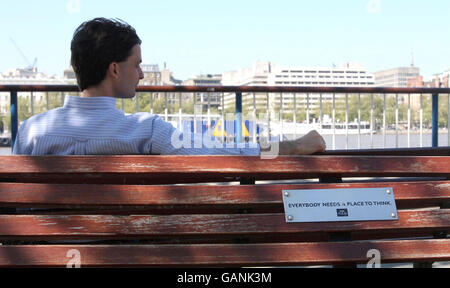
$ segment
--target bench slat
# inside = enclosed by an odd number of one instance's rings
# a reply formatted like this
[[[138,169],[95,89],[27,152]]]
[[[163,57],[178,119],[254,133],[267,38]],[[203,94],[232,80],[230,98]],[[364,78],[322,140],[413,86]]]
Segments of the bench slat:
[[[336,176],[349,177],[368,176],[372,177],[381,176],[450,176],[450,156],[323,156],[280,156],[274,159],[261,159],[259,157],[223,156],[64,156],[0,156],[0,179],[30,182],[85,183],[106,183],[105,181],[118,184],[173,183],[188,183],[208,181],[235,181],[243,177],[248,177],[261,180],[317,178],[321,176]]]
[[[104,206],[116,206],[135,208],[139,206],[183,205],[198,208],[202,205],[211,206],[216,209],[224,206],[236,208],[243,207],[249,208],[256,207],[275,207],[274,211],[283,209],[281,191],[285,190],[308,189],[328,189],[393,187],[398,209],[404,208],[436,206],[450,201],[450,181],[414,181],[412,182],[382,182],[360,183],[324,184],[313,183],[301,184],[254,185],[183,186],[155,186],[133,185],[99,185],[53,184],[0,183],[0,206],[25,207],[86,208]]]
[[[334,222],[316,223],[286,223],[285,214],[252,214],[210,215],[130,216],[96,215],[82,216],[78,215],[52,216],[46,215],[32,216],[0,215],[0,239],[19,239],[23,238],[44,240],[59,239],[127,239],[151,237],[216,236],[243,236],[269,234],[325,233],[342,232],[367,232],[379,234],[393,232],[398,233],[405,232],[412,233],[423,232],[444,231],[450,229],[450,209],[418,210],[399,211],[399,221]]]
[[[329,150],[321,154],[323,155],[373,155],[371,156],[380,155],[385,155],[402,156],[406,155],[413,156],[450,156],[450,146],[448,147],[422,147],[400,148],[390,148],[368,149],[359,149],[337,150]]]
[[[312,243],[251,244],[212,244],[190,245],[100,245],[96,246],[88,245],[56,245],[0,246],[0,267],[7,266],[23,267],[32,266],[66,267],[68,263],[74,259],[72,251],[75,250],[79,252],[82,267],[115,267],[119,266],[134,267],[143,266],[164,267],[197,266],[252,266],[289,265],[317,265],[356,262],[361,263],[367,263],[372,257],[367,255],[370,250],[377,249],[381,254],[381,263],[412,261],[426,261],[432,259],[436,261],[450,261],[450,239],[440,239],[438,240],[414,240],[380,241]]]

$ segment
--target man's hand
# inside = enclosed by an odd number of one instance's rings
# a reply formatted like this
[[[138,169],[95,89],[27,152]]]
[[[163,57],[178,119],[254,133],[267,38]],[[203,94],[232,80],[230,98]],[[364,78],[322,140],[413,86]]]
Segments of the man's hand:
[[[306,155],[313,154],[319,152],[324,152],[326,149],[326,144],[323,138],[317,131],[314,130],[300,138],[294,140],[281,142],[280,145],[280,155]]]

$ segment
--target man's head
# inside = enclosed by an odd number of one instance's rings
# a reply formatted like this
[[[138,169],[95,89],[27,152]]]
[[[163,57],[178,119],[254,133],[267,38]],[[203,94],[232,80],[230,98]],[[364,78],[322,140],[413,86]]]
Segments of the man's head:
[[[136,87],[139,81],[143,77],[139,65],[141,61],[140,39],[137,35],[135,29],[123,21],[101,18],[96,18],[80,25],[75,32],[73,38],[71,45],[72,56],[71,57],[71,64],[75,72],[80,90],[83,91],[91,87],[99,85],[106,78],[112,79],[111,84],[116,97],[122,97],[126,98],[134,96]]]

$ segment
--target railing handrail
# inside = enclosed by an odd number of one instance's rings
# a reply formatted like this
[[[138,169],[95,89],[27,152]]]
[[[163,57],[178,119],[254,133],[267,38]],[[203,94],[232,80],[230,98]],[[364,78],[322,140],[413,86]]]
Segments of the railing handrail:
[[[230,92],[253,93],[338,93],[385,94],[450,94],[450,88],[424,88],[420,87],[412,88],[380,87],[329,87],[307,86],[294,86],[290,87],[286,86],[186,86],[179,85],[175,86],[138,86],[136,92],[171,92],[175,93],[210,92]],[[78,86],[74,85],[0,85],[0,92],[80,92]]]
[[[242,93],[267,93],[278,93],[281,95],[284,93],[294,93],[341,94],[420,94],[432,94],[432,147],[438,147],[438,110],[439,94],[450,94],[450,88],[404,88],[382,87],[333,87],[311,86],[218,86],[178,86],[138,86],[136,92],[165,93],[222,93],[222,99],[225,93],[235,93],[236,99],[236,141],[241,142],[242,129],[241,125],[242,121]],[[16,138],[18,127],[18,92],[80,92],[77,85],[49,85],[45,84],[39,85],[21,85],[0,85],[0,92],[10,92],[11,96],[11,120],[12,146]]]

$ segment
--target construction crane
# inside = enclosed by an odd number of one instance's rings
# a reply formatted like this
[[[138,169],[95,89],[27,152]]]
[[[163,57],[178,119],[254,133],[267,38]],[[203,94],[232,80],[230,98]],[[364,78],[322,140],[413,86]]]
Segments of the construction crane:
[[[19,47],[14,40],[10,36],[10,40],[26,62],[28,66],[23,70],[26,70],[32,72],[33,72],[36,67],[37,59],[38,58],[35,58],[33,63],[31,65],[31,63]]]

